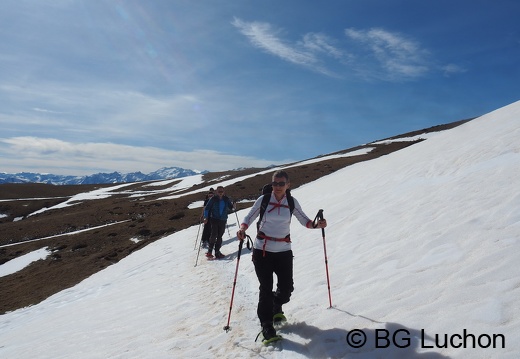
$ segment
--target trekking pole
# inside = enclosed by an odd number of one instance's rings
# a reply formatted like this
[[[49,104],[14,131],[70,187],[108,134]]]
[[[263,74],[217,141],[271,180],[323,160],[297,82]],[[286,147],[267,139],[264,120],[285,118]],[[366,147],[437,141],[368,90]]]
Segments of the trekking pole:
[[[235,272],[233,285],[231,298],[228,317],[227,324],[223,329],[228,333],[231,329],[229,325],[231,316],[232,309],[234,296],[237,279],[238,270],[239,266],[240,258],[244,240],[240,240],[239,243],[237,259],[236,268]],[[247,235],[247,239],[251,240],[251,238]]]
[[[200,252],[202,245],[202,241],[203,240],[199,241],[199,245],[197,253],[196,261],[194,267],[196,267],[198,263],[198,260]],[[200,225],[199,228],[200,230]]]
[[[197,241],[199,236],[201,224],[202,224],[202,219],[200,219],[199,222],[199,226],[197,234],[196,239],[194,246],[194,251],[197,247]]]
[[[328,289],[329,303],[329,308],[332,308],[331,293],[329,274],[328,266],[328,262],[326,249],[325,232],[324,228],[321,228],[322,232],[323,245],[324,251],[325,263],[327,282]],[[320,209],[317,214],[314,220],[313,226],[316,228],[317,226],[316,220],[322,220],[324,219],[323,214],[323,209]]]
[[[230,225],[228,224],[226,224],[226,225],[228,232],[229,238],[231,238],[231,237],[230,228],[229,230]],[[236,202],[233,202],[233,213],[234,211],[236,215],[236,208],[235,206]],[[237,217],[237,223],[238,221],[238,215]]]
[[[234,212],[235,214],[238,228],[240,229],[240,222],[238,218],[236,206]]]

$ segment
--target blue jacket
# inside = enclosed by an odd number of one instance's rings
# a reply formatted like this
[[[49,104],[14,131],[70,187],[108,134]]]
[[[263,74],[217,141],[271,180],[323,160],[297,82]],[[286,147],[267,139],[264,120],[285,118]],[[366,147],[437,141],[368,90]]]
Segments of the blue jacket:
[[[233,204],[227,196],[223,196],[221,200],[218,196],[213,196],[208,202],[205,207],[204,212],[204,218],[211,219],[209,218],[217,219],[223,221],[227,221],[228,215],[233,209]]]

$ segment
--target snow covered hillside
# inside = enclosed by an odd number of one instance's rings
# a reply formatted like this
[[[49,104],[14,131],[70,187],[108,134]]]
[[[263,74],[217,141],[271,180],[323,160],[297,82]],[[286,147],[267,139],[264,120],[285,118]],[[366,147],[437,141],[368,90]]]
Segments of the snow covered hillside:
[[[227,260],[209,262],[201,255],[195,267],[197,250],[193,248],[200,228],[195,226],[157,241],[67,290],[61,292],[36,305],[0,316],[0,358],[139,358],[144,359],[181,358],[517,358],[520,354],[520,194],[517,187],[520,174],[520,101],[450,130],[432,135],[425,141],[383,157],[350,166],[294,190],[293,194],[311,218],[322,208],[329,224],[325,231],[333,308],[329,308],[321,230],[308,230],[293,220],[292,232],[295,273],[295,289],[291,302],[283,307],[290,321],[280,331],[285,340],[268,348],[254,340],[259,330],[256,314],[258,287],[249,250],[242,249],[229,332],[225,332],[236,265],[238,242],[231,237],[236,230],[236,217],[230,215],[230,237],[225,239],[222,251],[229,255]],[[247,211],[240,211],[237,218],[242,219]]]

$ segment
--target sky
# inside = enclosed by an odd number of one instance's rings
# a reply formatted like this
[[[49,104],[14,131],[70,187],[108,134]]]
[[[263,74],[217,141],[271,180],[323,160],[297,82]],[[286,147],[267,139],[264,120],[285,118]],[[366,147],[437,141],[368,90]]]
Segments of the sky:
[[[233,235],[237,228],[234,215],[227,221],[231,228],[225,235],[222,250],[228,259],[208,261],[197,250],[199,226],[194,226],[160,239],[72,287],[56,294],[36,305],[0,315],[0,358],[34,358],[36,347],[39,359],[84,358],[144,359],[181,358],[382,358],[399,359],[486,358],[517,359],[520,353],[520,318],[518,314],[520,299],[520,222],[517,180],[520,175],[520,140],[518,122],[520,106],[518,102],[458,127],[432,135],[422,142],[382,157],[347,167],[293,190],[293,194],[310,218],[321,208],[328,223],[324,232],[305,228],[294,220],[291,226],[295,289],[290,302],[282,307],[289,321],[278,330],[284,340],[268,348],[254,341],[260,327],[256,316],[258,285],[249,251],[244,248],[238,261],[238,244]],[[0,265],[0,276],[15,273],[30,262],[49,255],[49,248],[39,250]],[[116,195],[126,184],[79,195],[84,202],[102,195]],[[190,188],[200,176],[184,179],[185,188]],[[238,222],[244,218],[248,209],[237,212]],[[225,187],[243,179],[223,181]],[[475,341],[469,337],[464,345],[462,335],[472,335]],[[169,182],[157,182],[159,191]],[[445,336],[452,339],[444,349]],[[231,331],[222,330],[229,322]],[[322,188],[336,188],[327,192]]]
[[[520,3],[514,0],[440,0],[432,1],[396,0],[263,1],[161,0],[147,1],[87,0],[4,0],[0,18],[0,172],[12,173],[25,171],[71,175],[85,175],[100,172],[152,172],[164,166],[213,171],[287,163],[337,151],[406,132],[482,115],[519,99]]]

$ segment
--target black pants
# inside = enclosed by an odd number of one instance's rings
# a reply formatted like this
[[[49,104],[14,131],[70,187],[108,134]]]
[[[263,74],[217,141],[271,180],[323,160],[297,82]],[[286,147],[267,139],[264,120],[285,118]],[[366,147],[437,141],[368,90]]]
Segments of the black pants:
[[[209,252],[211,253],[214,247],[216,253],[220,252],[220,249],[222,245],[222,237],[225,231],[227,221],[224,221],[216,219],[210,219],[211,225],[211,233],[209,239]]]
[[[211,232],[211,221],[208,221],[204,226],[201,239],[202,243],[207,242],[209,243],[209,240]]]
[[[294,289],[293,284],[293,255],[292,251],[278,252],[269,252],[258,249],[254,249],[252,256],[256,274],[260,283],[259,292],[259,300],[257,310],[257,314],[261,324],[273,322],[273,306],[280,306],[288,302]],[[273,273],[277,275],[277,288],[273,294],[273,283],[274,285]]]

